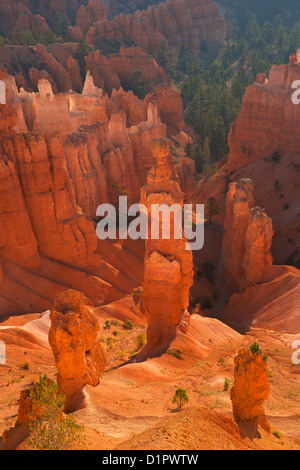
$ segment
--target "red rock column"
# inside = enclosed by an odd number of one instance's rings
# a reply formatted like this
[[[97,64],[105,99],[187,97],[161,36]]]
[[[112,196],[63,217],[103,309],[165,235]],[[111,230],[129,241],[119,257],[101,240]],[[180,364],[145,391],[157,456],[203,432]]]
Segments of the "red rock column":
[[[254,207],[254,200],[253,195],[254,187],[251,179],[242,179],[235,183],[231,184],[227,195],[226,206],[226,212],[224,225],[226,231],[223,240],[222,245],[224,260],[224,279],[226,283],[232,290],[241,291],[247,287],[258,284],[262,281],[268,267],[272,265],[273,259],[271,253],[271,249],[273,234],[272,221],[265,212],[265,210],[258,207]]]
[[[235,360],[234,381],[234,385],[231,391],[231,397],[233,408],[234,419],[239,422],[253,422],[254,426],[260,424],[266,431],[270,432],[271,430],[264,411],[263,406],[269,395],[270,391],[270,387],[268,379],[268,369],[267,364],[263,359],[263,355],[259,352],[254,354],[249,350],[240,350]]]
[[[97,386],[104,370],[106,362],[105,355],[100,342],[97,338],[99,327],[98,321],[92,309],[85,305],[85,299],[84,295],[76,291],[70,290],[56,295],[54,307],[50,312],[51,326],[49,333],[49,342],[52,348],[58,371],[58,383],[61,390],[66,396],[66,411],[72,411],[79,408],[82,404],[84,398],[83,389],[86,384]]]
[[[178,182],[172,175],[172,171],[168,163],[170,142],[166,139],[154,141],[153,148],[154,155],[158,164],[149,172],[146,185],[142,188],[141,197],[141,203],[147,207],[149,216],[149,238],[146,243],[144,290],[144,305],[148,320],[147,341],[147,350],[152,351],[158,351],[167,346],[175,338],[177,327],[181,327],[183,331],[187,332],[189,321],[189,315],[187,311],[189,300],[189,291],[193,281],[193,260],[191,251],[186,250],[186,242],[183,232],[181,241],[174,238],[174,213],[171,217],[170,239],[151,239],[151,208],[153,204],[166,204],[170,207],[174,204],[178,204],[179,208],[183,208],[183,194],[180,189]],[[161,235],[162,227],[162,220],[160,219],[159,226]]]

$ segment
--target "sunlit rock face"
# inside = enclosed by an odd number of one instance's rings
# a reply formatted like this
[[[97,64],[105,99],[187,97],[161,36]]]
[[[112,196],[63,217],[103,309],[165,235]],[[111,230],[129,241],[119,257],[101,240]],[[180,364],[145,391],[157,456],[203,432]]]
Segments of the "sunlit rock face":
[[[251,422],[255,425],[260,425],[270,433],[271,429],[264,412],[263,405],[270,393],[270,387],[268,379],[268,369],[267,362],[263,360],[263,355],[259,352],[254,354],[249,350],[244,349],[240,351],[235,359],[234,380],[234,384],[231,390],[231,397],[234,417],[237,422]]]
[[[228,169],[234,170],[258,160],[271,157],[276,154],[282,157],[291,152],[298,152],[300,140],[299,134],[300,112],[300,106],[293,103],[292,96],[295,91],[292,87],[293,82],[300,79],[300,63],[296,57],[287,65],[272,66],[268,81],[264,74],[258,74],[256,82],[247,88],[243,98],[241,110],[230,130],[228,140],[230,151],[228,158]]]
[[[49,333],[49,342],[52,348],[58,372],[58,383],[61,390],[66,396],[66,410],[71,411],[77,408],[82,404],[83,398],[83,389],[86,384],[97,386],[104,370],[106,362],[104,351],[98,338],[99,326],[98,321],[92,309],[85,304],[85,299],[84,295],[76,291],[70,290],[57,295],[54,306],[50,313],[51,325]]]
[[[170,235],[169,239],[162,239],[163,226],[162,219],[156,218],[160,235],[159,239],[152,238],[152,225],[155,221],[155,216],[151,219],[154,204],[166,204],[170,207],[174,204],[178,205],[179,209],[183,207],[183,193],[169,163],[170,152],[169,148],[170,142],[165,139],[154,141],[153,152],[157,162],[147,176],[147,182],[141,192],[141,203],[147,207],[149,216],[149,238],[146,243],[144,290],[144,305],[148,320],[147,341],[147,350],[152,351],[165,347],[175,338],[177,327],[186,332],[189,324],[189,316],[187,312],[189,301],[189,290],[193,281],[193,263],[191,251],[186,250],[186,241],[182,232],[182,239],[175,239],[174,233],[175,215],[171,212]]]
[[[273,259],[271,253],[271,249],[273,234],[272,221],[267,215],[264,210],[255,206],[253,194],[254,188],[253,182],[249,179],[242,179],[235,183],[231,183],[227,194],[226,205],[226,211],[224,225],[226,231],[223,239],[222,246],[224,261],[224,278],[228,286],[235,290],[242,290],[249,286],[259,284],[262,280],[268,267],[272,265]]]
[[[1,185],[0,220],[0,243],[1,275],[0,314],[12,314],[46,310],[52,305],[56,293],[67,288],[76,288],[98,302],[102,302],[111,286],[112,277],[102,278],[104,268],[95,228],[97,206],[106,203],[118,204],[120,195],[127,195],[129,205],[140,201],[140,188],[145,184],[147,173],[155,163],[152,147],[152,140],[166,138],[167,126],[162,122],[158,102],[149,95],[143,102],[131,92],[127,93],[122,89],[116,90],[109,96],[96,86],[91,73],[87,74],[82,93],[54,93],[52,84],[45,78],[37,78],[38,93],[30,93],[22,89],[18,92],[14,78],[2,72],[0,79],[5,81],[7,105],[0,105],[0,174]],[[179,181],[183,188],[189,188],[190,176],[189,171],[181,171]],[[19,279],[22,279],[22,297],[18,295]],[[172,165],[172,179],[177,179]]]

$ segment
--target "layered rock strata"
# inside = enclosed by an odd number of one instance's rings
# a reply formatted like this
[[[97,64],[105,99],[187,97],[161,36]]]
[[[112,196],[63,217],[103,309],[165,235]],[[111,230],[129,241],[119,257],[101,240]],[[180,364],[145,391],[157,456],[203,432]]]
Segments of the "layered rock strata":
[[[168,0],[162,4],[149,6],[146,11],[138,11],[131,15],[120,14],[112,20],[101,20],[93,23],[87,32],[86,37],[91,44],[99,44],[104,39],[112,42],[116,41],[120,43],[130,42],[152,54],[156,54],[164,41],[179,50],[183,47],[199,53],[202,41],[206,41],[223,45],[226,33],[226,26],[224,17],[220,13],[218,5],[210,0]],[[84,34],[78,23],[69,33],[71,38],[78,38],[79,30]]]
[[[72,290],[70,290],[57,295],[54,306],[50,313],[51,325],[49,333],[49,342],[52,348],[58,372],[58,382],[60,389],[66,396],[66,411],[72,411],[80,406],[84,397],[83,393],[83,389],[86,384],[97,386],[104,370],[106,362],[105,353],[98,338],[99,326],[97,319],[92,309],[86,305],[84,295]]]
[[[98,305],[107,298],[112,301],[131,291],[138,281],[136,271],[116,258],[111,262],[111,250],[103,249],[98,241],[95,228],[97,207],[104,203],[118,203],[119,195],[128,195],[128,204],[139,201],[141,185],[145,184],[147,171],[152,167],[155,161],[152,150],[152,140],[166,138],[166,125],[161,122],[159,109],[153,100],[141,101],[131,93],[126,93],[121,89],[112,93],[110,98],[94,85],[92,76],[88,73],[82,95],[72,92],[55,94],[48,80],[40,78],[38,82],[39,93],[28,93],[22,90],[18,93],[14,78],[2,73],[0,77],[5,82],[7,105],[0,105],[0,178],[1,182],[0,225],[0,313],[5,315],[48,310],[57,292],[71,288],[82,291]],[[130,259],[134,258],[132,246],[129,251],[121,252]],[[135,263],[142,264],[141,259],[135,259]],[[185,178],[180,180],[185,187]]]
[[[273,234],[272,221],[267,215],[264,210],[255,206],[253,194],[254,188],[253,182],[249,179],[242,179],[235,183],[231,183],[227,194],[226,205],[226,211],[224,225],[226,231],[223,240],[222,245],[224,260],[224,277],[228,285],[235,290],[242,290],[248,286],[259,284],[262,280],[268,267],[273,264],[271,249]]]
[[[177,328],[181,325],[183,331],[187,332],[189,321],[189,315],[187,311],[189,300],[189,290],[193,281],[193,266],[192,253],[186,249],[186,241],[182,230],[182,226],[180,222],[181,239],[176,239],[174,233],[174,226],[178,227],[178,218],[175,213],[171,213],[170,220],[170,236],[163,240],[162,218],[154,212],[154,205],[165,204],[170,207],[175,203],[181,211],[183,204],[183,195],[177,180],[172,173],[172,169],[168,161],[170,156],[169,150],[170,142],[166,140],[158,140],[153,143],[153,152],[157,162],[155,167],[148,173],[147,182],[141,192],[141,203],[147,207],[149,218],[149,238],[146,242],[144,289],[144,306],[148,319],[147,342],[147,350],[153,351],[167,346],[175,337]],[[153,238],[152,228],[156,222],[159,228],[159,238]]]
[[[250,350],[240,350],[235,360],[234,379],[234,384],[231,390],[231,397],[234,417],[237,422],[247,422],[254,425],[254,435],[259,424],[268,432],[272,431],[265,415],[263,405],[270,393],[270,387],[268,379],[268,366],[261,353],[252,354]]]
[[[244,96],[240,113],[231,128],[228,139],[230,150],[227,166],[229,170],[234,170],[258,160],[269,158],[276,162],[276,158],[280,158],[292,152],[298,152],[300,140],[298,129],[300,120],[300,106],[293,102],[292,97],[296,90],[293,86],[294,81],[300,80],[300,60],[296,59],[285,65],[272,66],[268,80],[265,75],[259,74],[254,84],[247,88]]]

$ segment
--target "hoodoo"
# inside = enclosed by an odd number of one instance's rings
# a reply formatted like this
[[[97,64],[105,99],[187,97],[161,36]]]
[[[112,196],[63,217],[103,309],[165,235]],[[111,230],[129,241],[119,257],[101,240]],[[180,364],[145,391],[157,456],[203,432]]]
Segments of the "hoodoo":
[[[268,379],[268,369],[267,364],[260,352],[254,354],[249,350],[240,350],[235,360],[234,379],[234,385],[231,391],[231,397],[235,421],[253,423],[255,426],[255,431],[258,424],[270,433],[271,429],[264,412],[263,405],[270,393],[270,387]]]
[[[272,222],[263,209],[254,206],[254,199],[253,195],[254,187],[253,182],[249,179],[242,179],[235,183],[231,183],[227,195],[225,220],[224,225],[226,231],[223,240],[222,246],[224,258],[224,278],[226,278],[226,283],[234,290],[243,290],[249,286],[259,284],[262,280],[268,266],[272,265],[273,259],[271,253],[271,249],[273,233]]]
[[[190,314],[186,313],[189,302],[189,291],[193,281],[193,264],[192,253],[186,249],[186,241],[183,233],[181,240],[174,238],[175,213],[171,212],[170,221],[170,239],[166,240],[162,239],[162,219],[158,222],[160,234],[160,239],[149,238],[146,243],[144,290],[144,305],[148,320],[147,341],[147,347],[149,351],[158,350],[168,345],[174,338],[182,319],[183,328],[186,332]],[[170,141],[163,139],[153,142],[153,153],[157,162],[155,167],[149,172],[146,183],[141,192],[141,203],[147,207],[149,216],[149,235],[151,231],[151,224],[156,223],[152,213],[154,205],[167,204],[170,208],[174,203],[183,206],[183,195],[169,163],[170,157]]]
[[[49,342],[52,348],[58,371],[58,383],[61,390],[66,396],[66,411],[73,411],[81,406],[84,398],[83,389],[86,384],[97,386],[104,370],[106,362],[104,351],[98,338],[99,325],[96,317],[91,308],[86,305],[84,295],[73,290],[69,290],[56,296],[54,307],[50,312],[51,326],[49,333]]]

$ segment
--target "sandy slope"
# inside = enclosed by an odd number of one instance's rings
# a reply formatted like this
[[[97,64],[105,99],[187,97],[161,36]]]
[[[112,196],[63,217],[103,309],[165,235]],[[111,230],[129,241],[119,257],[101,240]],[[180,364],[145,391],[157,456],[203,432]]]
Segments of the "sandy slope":
[[[300,448],[300,368],[291,363],[291,342],[294,337],[266,330],[254,329],[243,336],[217,320],[193,315],[190,331],[187,335],[180,334],[170,346],[168,353],[139,363],[139,351],[136,344],[137,335],[145,330],[146,322],[139,305],[131,296],[95,310],[101,326],[100,337],[107,344],[108,364],[99,387],[86,387],[86,407],[77,412],[77,419],[85,425],[88,447],[96,449],[214,449],[241,449],[245,448],[278,449]],[[48,314],[13,318],[0,326],[0,339],[7,343],[7,366],[0,366],[0,391],[1,397],[0,420],[0,433],[12,426],[16,419],[18,398],[20,389],[27,387],[41,374],[45,373],[54,378],[56,371],[52,354],[44,340],[49,324]],[[249,438],[251,430],[240,430],[232,420],[229,392],[223,392],[224,378],[233,379],[233,360],[238,350],[243,346],[249,346],[255,340],[259,341],[262,349],[268,356],[271,393],[266,405],[266,412],[272,426],[282,432],[283,438],[279,439],[260,430],[261,438],[253,441]],[[183,411],[177,412],[171,400],[177,387],[185,388],[190,401]],[[125,318],[130,318],[135,327],[128,331],[123,329],[122,323]],[[110,331],[102,327],[108,318],[112,324]],[[174,357],[175,350],[180,350],[181,359]],[[17,448],[27,448],[24,443]]]

